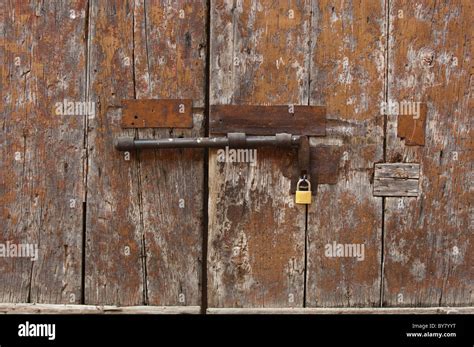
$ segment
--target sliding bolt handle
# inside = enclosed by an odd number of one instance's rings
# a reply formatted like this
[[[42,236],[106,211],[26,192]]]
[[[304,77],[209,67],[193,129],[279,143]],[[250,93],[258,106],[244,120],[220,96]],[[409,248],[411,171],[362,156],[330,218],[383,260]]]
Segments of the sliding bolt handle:
[[[115,140],[115,148],[120,151],[127,151],[135,149],[134,138],[132,137],[120,137]]]

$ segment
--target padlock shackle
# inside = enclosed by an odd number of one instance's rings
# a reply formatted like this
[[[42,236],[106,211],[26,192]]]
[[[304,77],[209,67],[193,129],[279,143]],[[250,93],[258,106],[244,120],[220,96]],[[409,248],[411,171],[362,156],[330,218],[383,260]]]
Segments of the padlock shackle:
[[[309,179],[307,178],[300,178],[298,182],[297,183],[296,190],[298,191],[300,188],[300,186],[302,182],[306,182],[307,184],[308,191],[311,191],[311,183]]]

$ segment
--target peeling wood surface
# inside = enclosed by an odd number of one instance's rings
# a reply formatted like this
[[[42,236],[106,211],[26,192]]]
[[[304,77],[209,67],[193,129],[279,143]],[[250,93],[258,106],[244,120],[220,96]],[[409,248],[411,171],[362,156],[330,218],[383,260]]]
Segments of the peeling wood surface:
[[[84,116],[64,115],[56,114],[56,103],[68,99],[72,101],[85,99],[85,46],[82,39],[85,18],[70,19],[69,15],[72,8],[79,13],[86,8],[86,1],[73,1],[69,5],[46,0],[40,4],[24,2],[6,2],[2,4],[2,85],[0,194],[0,243],[29,244],[38,246],[38,259],[34,263],[28,258],[0,258],[0,302],[81,303],[81,274],[82,202],[84,187],[82,177],[83,172],[82,157]]]
[[[282,169],[296,162],[296,153],[282,150],[258,149],[257,165],[253,167],[246,163],[217,163],[216,151],[211,151],[209,162],[209,242],[208,271],[208,307],[303,307],[305,259],[304,255],[305,219],[305,207],[293,204],[294,196],[288,194],[292,178],[282,175]],[[262,1],[258,3],[240,2],[211,1],[210,104],[263,105],[308,104],[309,66],[310,2],[301,1],[276,5],[271,1]],[[291,8],[295,19],[289,19],[288,12]]]
[[[344,2],[327,0],[313,3],[311,54],[311,104],[326,105],[328,119],[327,138],[320,139],[323,144],[337,143],[342,154],[336,185],[319,185],[317,195],[308,211],[307,285],[306,292],[306,307],[380,306],[380,292],[382,213],[382,198],[373,197],[371,183],[374,163],[383,160],[383,119],[377,112],[383,99],[385,68],[384,60],[385,50],[384,34],[386,29],[384,2],[369,1],[357,2]],[[364,244],[364,261],[359,261],[354,257],[328,257],[325,252],[327,245],[340,244]]]
[[[387,139],[387,162],[419,162],[421,166],[420,185],[421,193],[418,198],[385,198],[385,252],[383,302],[385,306],[451,306],[473,305],[473,232],[471,203],[472,199],[472,165],[473,159],[472,106],[472,34],[472,14],[474,10],[472,1],[462,0],[446,2],[429,1],[408,2],[390,1],[390,16],[391,24],[389,48],[389,78],[388,99],[400,101],[404,100],[423,101],[428,104],[425,147],[409,147],[396,136],[396,117],[389,117]],[[397,18],[401,10],[404,18]]]

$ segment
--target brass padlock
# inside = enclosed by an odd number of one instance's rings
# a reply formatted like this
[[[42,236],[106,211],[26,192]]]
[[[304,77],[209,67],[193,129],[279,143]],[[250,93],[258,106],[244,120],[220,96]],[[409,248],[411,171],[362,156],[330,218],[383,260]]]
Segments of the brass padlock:
[[[298,181],[296,189],[295,202],[297,204],[310,204],[312,203],[312,199],[311,184],[309,180],[305,178],[302,178]],[[307,182],[306,183],[307,190],[301,190],[301,185],[303,182]]]

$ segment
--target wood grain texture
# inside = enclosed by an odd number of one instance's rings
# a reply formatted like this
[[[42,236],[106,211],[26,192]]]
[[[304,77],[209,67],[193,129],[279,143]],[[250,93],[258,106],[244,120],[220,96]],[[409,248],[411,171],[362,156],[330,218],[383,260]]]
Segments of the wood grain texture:
[[[199,306],[124,306],[102,305],[95,306],[91,305],[69,305],[47,304],[0,304],[0,314],[12,314],[17,315],[26,314],[30,315],[32,314],[77,315],[119,315],[121,314],[132,315],[136,314],[141,315],[153,314],[151,315],[176,314],[199,314],[201,310]]]
[[[419,179],[420,165],[418,164],[404,163],[386,163],[382,164],[375,164],[374,173],[374,196],[418,196],[419,192]]]
[[[341,146],[319,144],[310,147],[310,152],[309,175],[312,188],[312,194],[317,196],[317,189],[319,184],[330,184],[332,185],[337,184],[339,176],[339,169],[343,153]],[[291,187],[290,190],[291,194],[295,194],[296,190],[296,185],[300,177],[301,173],[297,163],[293,163],[290,167],[290,173],[285,172],[285,176],[292,177]]]
[[[387,139],[387,162],[419,162],[421,167],[420,183],[421,195],[417,198],[386,198],[385,219],[384,306],[452,306],[473,304],[473,231],[471,203],[472,199],[472,164],[473,160],[472,107],[473,54],[472,37],[472,14],[474,10],[472,1],[457,1],[441,2],[424,0],[416,2],[390,1],[389,86],[388,100],[406,100],[426,102],[428,107],[424,147],[409,147],[397,137],[397,117],[389,117]]]
[[[91,9],[91,98],[100,102],[100,116],[90,126],[89,141],[88,216],[87,220],[88,244],[86,259],[86,303],[128,305],[200,305],[200,289],[202,229],[202,198],[203,170],[202,151],[191,150],[132,152],[128,161],[112,145],[113,139],[120,135],[135,135],[141,138],[202,135],[203,114],[194,114],[194,129],[178,131],[162,130],[119,130],[121,99],[192,99],[195,107],[203,107],[205,58],[202,49],[206,45],[205,34],[206,7],[201,3],[176,2],[171,5],[164,1],[151,3],[137,2],[106,2],[94,3]]]
[[[278,314],[289,315],[293,314],[298,315],[334,315],[339,314],[348,315],[357,314],[355,315],[390,314],[394,314],[398,315],[403,314],[418,315],[450,314],[474,314],[474,307],[436,307],[396,308],[377,308],[369,307],[367,308],[210,308],[206,310],[206,314],[217,315],[266,315],[264,314],[273,315]],[[1,304],[0,306],[0,314],[1,312]]]
[[[139,168],[140,196],[146,253],[145,261],[147,273],[146,279],[147,303],[151,305],[201,305],[202,243],[203,221],[204,149],[190,149],[170,150],[145,150],[139,153]],[[206,49],[207,43],[206,31],[207,9],[205,1],[153,1],[149,2],[135,2],[134,14],[134,57],[136,92],[136,98],[175,99],[192,99],[194,107],[203,109],[205,92]],[[193,129],[173,129],[139,130],[138,138],[194,137],[204,136],[204,116],[202,111],[195,111]]]
[[[384,2],[368,1],[361,2],[355,1],[344,2],[327,0],[313,3],[311,73],[311,104],[326,105],[328,119],[327,138],[321,138],[320,144],[339,146],[342,154],[336,185],[319,185],[317,195],[308,211],[307,286],[307,307],[324,306],[334,307],[353,306],[380,306],[382,199],[372,195],[372,179],[374,162],[383,161],[383,118],[379,114],[379,106],[383,99],[385,68],[384,60],[386,23],[384,9]],[[358,261],[353,257],[326,257],[325,246],[334,242],[341,244],[360,244],[364,246],[364,261]]]
[[[56,103],[64,100],[85,101],[85,46],[83,40],[85,19],[80,17],[70,18],[70,10],[80,14],[86,7],[86,1],[72,1],[68,3],[58,3],[53,1],[35,2],[9,2],[2,3],[2,44],[1,48],[2,72],[2,100],[0,144],[0,226],[0,243],[10,242],[14,244],[28,243],[38,246],[38,260],[33,262],[28,258],[0,258],[0,302],[79,303],[81,298],[81,259],[83,175],[82,153],[84,115],[56,115]]]
[[[211,151],[209,162],[209,219],[208,302],[210,307],[302,307],[304,295],[304,253],[305,207],[293,205],[294,196],[288,194],[292,178],[284,175],[285,168],[296,162],[296,154],[286,150],[263,149],[258,151],[256,167],[241,163],[217,163],[216,151]],[[236,104],[267,105],[308,104],[309,64],[310,3],[306,1],[284,2],[265,1],[255,2],[211,1],[210,105]]]
[[[414,163],[381,163],[375,164],[374,173],[374,178],[385,178],[408,179],[420,179],[420,164]]]
[[[408,196],[415,197],[419,195],[419,179],[408,179],[386,178],[374,178],[373,196],[384,196],[399,197]]]
[[[88,120],[87,147],[88,156],[85,273],[85,304],[126,305],[140,305],[145,303],[144,277],[145,273],[143,260],[144,252],[142,213],[138,175],[138,166],[137,153],[129,153],[130,159],[125,161],[125,154],[114,149],[113,142],[115,137],[124,134],[134,136],[134,130],[120,130],[120,103],[122,99],[134,98],[133,67],[133,1],[92,1],[89,8],[88,47],[88,75],[89,87],[88,96],[97,106],[96,117]]]

